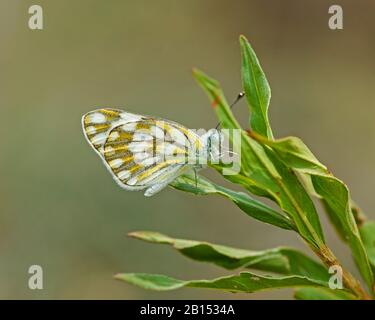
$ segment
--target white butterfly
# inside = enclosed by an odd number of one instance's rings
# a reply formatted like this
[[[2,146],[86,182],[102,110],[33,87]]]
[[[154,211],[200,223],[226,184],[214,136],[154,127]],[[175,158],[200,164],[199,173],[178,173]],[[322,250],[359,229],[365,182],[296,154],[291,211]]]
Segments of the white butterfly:
[[[145,190],[144,196],[151,196],[160,191],[175,179],[189,169],[200,169],[208,162],[218,161],[221,156],[219,151],[223,135],[214,128],[201,135],[175,122],[130,113],[114,109],[99,109],[87,113],[82,118],[82,125],[85,137],[89,143],[99,155],[117,183],[126,190]]]

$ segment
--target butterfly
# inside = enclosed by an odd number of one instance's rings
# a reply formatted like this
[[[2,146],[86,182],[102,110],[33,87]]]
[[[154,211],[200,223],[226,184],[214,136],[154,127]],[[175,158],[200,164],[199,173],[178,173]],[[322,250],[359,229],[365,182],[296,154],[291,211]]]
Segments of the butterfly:
[[[149,197],[159,192],[181,175],[192,169],[195,171],[202,168],[209,162],[214,162],[220,159],[220,145],[223,140],[222,133],[215,129],[211,129],[201,135],[175,122],[153,117],[135,114],[115,109],[106,108],[87,112],[82,118],[82,127],[86,139],[103,161],[115,180],[123,189],[132,191],[145,190],[144,195]]]

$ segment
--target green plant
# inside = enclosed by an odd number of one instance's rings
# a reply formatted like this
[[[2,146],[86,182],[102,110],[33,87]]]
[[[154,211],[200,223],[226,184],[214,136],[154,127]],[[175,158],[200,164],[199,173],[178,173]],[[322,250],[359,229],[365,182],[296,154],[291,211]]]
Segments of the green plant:
[[[233,191],[211,182],[204,178],[186,175],[180,177],[172,183],[173,188],[199,195],[217,194],[228,198],[250,217],[275,226],[298,233],[301,238],[323,263],[319,263],[294,249],[288,248],[278,248],[262,251],[254,251],[242,250],[204,242],[176,239],[154,232],[136,232],[129,234],[133,237],[155,243],[171,245],[184,255],[194,260],[212,263],[227,269],[248,269],[262,271],[262,275],[249,271],[211,280],[201,280],[183,281],[160,275],[129,273],[115,275],[116,278],[148,289],[161,290],[170,290],[182,287],[195,287],[220,289],[232,292],[252,292],[260,290],[287,287],[296,288],[294,296],[298,299],[373,299],[375,288],[374,282],[375,256],[375,222],[366,222],[364,215],[351,199],[347,186],[337,178],[319,161],[299,138],[293,137],[274,139],[267,115],[271,94],[270,87],[254,52],[246,38],[241,35],[240,42],[242,57],[242,81],[251,116],[249,130],[242,130],[234,117],[218,83],[200,71],[194,69],[194,77],[207,94],[224,129],[241,129],[241,171],[234,175],[223,175],[224,178],[242,186],[249,193],[270,199],[282,209],[277,211],[254,199],[247,193]],[[366,291],[359,281],[342,266],[334,254],[326,244],[318,215],[311,197],[316,197],[320,199],[330,220],[341,238],[350,248],[356,264],[367,287]],[[327,270],[334,265],[342,271],[343,288],[334,290],[329,287],[329,279],[331,275]],[[224,166],[212,165],[221,174]],[[269,271],[273,275],[264,275]]]

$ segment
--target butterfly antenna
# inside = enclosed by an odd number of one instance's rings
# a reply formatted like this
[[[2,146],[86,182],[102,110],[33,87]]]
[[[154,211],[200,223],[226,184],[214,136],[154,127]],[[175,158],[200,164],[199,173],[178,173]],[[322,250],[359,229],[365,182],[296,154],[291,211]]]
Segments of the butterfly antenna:
[[[242,99],[245,95],[245,93],[244,92],[240,92],[237,96],[235,100],[230,104],[230,109],[232,109],[236,103]],[[220,122],[216,125],[215,129],[218,129],[219,125],[220,127],[221,122]]]

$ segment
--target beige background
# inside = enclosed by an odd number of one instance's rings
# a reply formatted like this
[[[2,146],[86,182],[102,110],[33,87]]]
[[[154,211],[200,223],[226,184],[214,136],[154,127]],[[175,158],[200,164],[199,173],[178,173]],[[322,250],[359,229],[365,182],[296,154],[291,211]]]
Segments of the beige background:
[[[52,1],[0,0],[0,148],[0,298],[73,298],[157,299],[176,298],[291,298],[290,290],[246,295],[237,295],[206,290],[186,289],[173,292],[149,292],[113,280],[112,275],[119,272],[142,272],[161,273],[184,279],[210,278],[228,273],[215,267],[190,261],[169,249],[126,238],[125,233],[136,230],[155,230],[178,237],[205,240],[250,249],[265,249],[280,245],[290,245],[306,250],[297,235],[251,220],[227,200],[216,197],[197,197],[170,189],[148,200],[140,193],[125,192],[117,186],[85,141],[80,128],[80,115],[98,106],[120,106],[127,110],[171,119],[193,128],[212,128],[217,121],[204,94],[191,77],[191,68],[196,65],[221,82],[229,99],[234,98],[240,89],[240,61],[238,37],[241,32],[248,37],[257,52],[272,87],[270,118],[276,136],[299,135],[334,173],[348,183],[356,200],[370,216],[374,219],[375,159],[374,101],[375,55],[374,28],[375,3],[368,1],[333,1],[344,6],[344,31],[331,31],[328,27],[328,1],[122,1],[79,0]],[[27,28],[28,6],[40,3],[44,9],[44,31],[32,31]],[[39,263],[44,269],[44,291],[32,291],[27,288],[28,266]],[[330,245],[349,268],[354,270],[348,250],[340,244],[324,219]],[[247,106],[242,102],[234,110],[243,125],[247,125]]]

